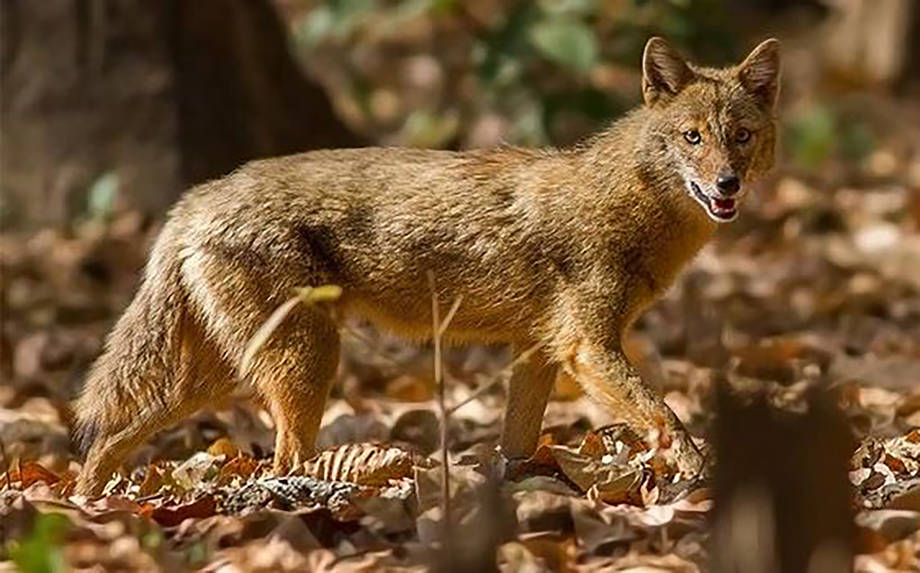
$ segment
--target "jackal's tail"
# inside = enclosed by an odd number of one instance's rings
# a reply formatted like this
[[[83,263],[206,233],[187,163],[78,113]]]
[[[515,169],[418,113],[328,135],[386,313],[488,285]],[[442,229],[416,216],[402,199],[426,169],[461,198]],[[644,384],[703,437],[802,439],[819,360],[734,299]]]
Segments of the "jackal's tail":
[[[81,393],[75,404],[75,436],[85,452],[100,435],[112,436],[144,417],[146,412],[163,411],[155,406],[173,394],[182,334],[182,320],[187,307],[187,300],[181,279],[181,260],[167,224],[157,240],[150,257],[142,284],[135,297],[106,340],[104,351],[91,368]]]

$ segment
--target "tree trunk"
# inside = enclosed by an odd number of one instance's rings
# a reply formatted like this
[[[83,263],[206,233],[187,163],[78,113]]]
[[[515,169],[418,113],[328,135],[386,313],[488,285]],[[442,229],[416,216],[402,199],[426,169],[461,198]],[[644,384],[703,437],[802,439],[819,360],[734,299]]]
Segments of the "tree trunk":
[[[827,0],[833,12],[828,28],[826,56],[832,70],[841,77],[856,83],[878,86],[888,86],[899,80],[912,64],[910,57],[916,58],[916,53],[911,54],[911,28],[917,26],[913,14],[916,10],[915,0]]]
[[[338,120],[322,87],[305,76],[288,51],[286,31],[270,0],[165,0],[159,3],[142,0],[2,0],[0,115],[2,134],[0,141],[0,225],[62,224],[86,211],[91,185],[107,172],[117,176],[118,203],[156,213],[168,206],[185,187],[226,173],[249,159],[319,148],[362,145],[362,141]]]
[[[309,80],[291,57],[283,24],[268,1],[208,0],[170,0],[168,11],[168,26],[176,79],[183,175],[186,181],[197,182],[223,175],[248,159],[286,154],[314,148],[359,146],[363,143],[338,120],[327,97],[319,85]]]

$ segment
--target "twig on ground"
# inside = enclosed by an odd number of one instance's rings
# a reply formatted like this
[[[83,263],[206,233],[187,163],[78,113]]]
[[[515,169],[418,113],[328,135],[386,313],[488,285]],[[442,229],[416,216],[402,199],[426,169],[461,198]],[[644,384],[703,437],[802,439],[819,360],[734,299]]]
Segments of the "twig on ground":
[[[6,483],[6,486],[8,490],[12,489],[12,482],[10,474],[10,470],[9,461],[6,454],[5,447],[2,440],[0,440],[0,458],[2,458]]]

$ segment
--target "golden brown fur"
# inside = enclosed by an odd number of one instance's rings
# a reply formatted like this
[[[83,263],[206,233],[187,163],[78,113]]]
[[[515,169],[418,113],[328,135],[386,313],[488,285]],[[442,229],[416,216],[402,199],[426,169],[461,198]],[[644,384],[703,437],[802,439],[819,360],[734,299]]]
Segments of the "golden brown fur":
[[[717,70],[688,67],[661,39],[652,39],[645,50],[643,91],[647,103],[581,146],[569,150],[507,148],[459,152],[382,148],[323,151],[253,162],[222,179],[193,188],[173,209],[152,251],[140,291],[111,334],[77,404],[78,421],[90,447],[78,492],[96,495],[130,449],[156,431],[223,397],[237,385],[239,361],[249,338],[296,286],[334,284],[344,288],[336,316],[360,315],[415,340],[431,337],[431,311],[426,272],[434,272],[443,302],[464,296],[447,336],[455,341],[509,342],[520,350],[539,342],[541,350],[513,373],[501,445],[508,456],[526,456],[535,447],[548,394],[560,366],[575,376],[589,394],[643,433],[657,428],[674,438],[682,470],[697,471],[703,462],[676,417],[642,382],[621,351],[620,336],[637,315],[671,285],[679,270],[710,237],[718,224],[690,194],[690,180],[710,194],[714,180],[729,169],[747,183],[772,164],[778,61],[776,41],[765,42],[739,67]],[[337,323],[319,308],[298,308],[256,355],[248,380],[263,398],[277,425],[275,468],[288,471],[310,456],[339,351]],[[742,125],[754,135],[742,145],[732,135]],[[687,130],[699,130],[703,143],[690,146],[685,140]]]

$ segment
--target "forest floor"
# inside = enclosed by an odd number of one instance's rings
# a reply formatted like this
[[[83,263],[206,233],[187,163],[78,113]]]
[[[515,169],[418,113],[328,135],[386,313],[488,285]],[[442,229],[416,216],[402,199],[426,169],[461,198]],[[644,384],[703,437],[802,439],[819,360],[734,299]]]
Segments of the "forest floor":
[[[326,451],[306,469],[309,477],[278,478],[268,471],[273,432],[269,416],[244,395],[219,411],[202,413],[141,447],[99,500],[71,496],[81,457],[69,437],[70,402],[114,318],[130,299],[155,225],[136,213],[122,213],[107,222],[87,221],[70,229],[2,236],[3,302],[0,403],[0,559],[27,571],[59,570],[62,565],[114,569],[303,570],[442,567],[457,570],[495,562],[503,570],[590,570],[699,571],[711,567],[713,490],[704,482],[675,479],[666,457],[624,433],[569,380],[561,377],[547,413],[539,451],[529,463],[508,467],[501,483],[487,479],[502,414],[502,378],[513,358],[504,348],[474,347],[447,351],[451,560],[437,551],[444,527],[439,439],[439,412],[431,346],[413,347],[358,325],[347,329],[338,383],[325,413],[319,443]],[[853,436],[848,472],[828,478],[847,481],[854,526],[855,569],[864,572],[920,569],[920,232],[920,164],[897,166],[914,184],[885,183],[885,175],[849,187],[782,172],[747,201],[741,219],[704,250],[671,293],[645,316],[630,339],[630,355],[696,436],[705,436],[714,416],[712,398],[717,380],[725,380],[738,395],[762,394],[777,410],[802,414],[812,387],[830,388]],[[883,155],[872,159],[883,172],[897,159]]]

